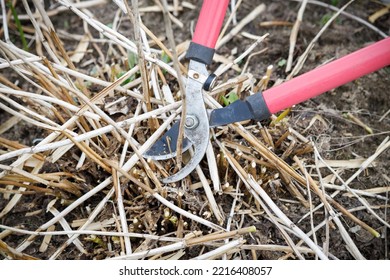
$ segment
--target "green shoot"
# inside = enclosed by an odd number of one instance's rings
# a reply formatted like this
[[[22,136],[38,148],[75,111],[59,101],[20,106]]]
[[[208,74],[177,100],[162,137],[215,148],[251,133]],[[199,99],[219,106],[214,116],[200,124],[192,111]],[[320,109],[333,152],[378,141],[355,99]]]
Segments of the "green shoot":
[[[19,32],[20,37],[22,44],[24,50],[28,51],[28,46],[27,41],[25,37],[21,23],[18,17],[18,15],[14,6],[13,6],[11,1],[8,1],[7,4],[9,8],[10,8],[16,25]]]
[[[161,55],[161,60],[166,63],[168,64],[171,60],[169,56],[163,51]]]
[[[339,0],[331,0],[331,5],[334,6],[338,6],[339,4]]]
[[[226,106],[227,106],[236,101],[240,98],[238,96],[235,92],[231,92],[227,94],[225,98],[225,96],[221,96],[222,101],[225,107]]]
[[[284,59],[280,59],[277,64],[279,67],[282,67],[286,65],[287,61],[287,60],[283,58]]]
[[[138,59],[137,54],[130,52],[128,52],[128,64],[129,70],[135,67],[138,63]],[[136,76],[135,74],[131,76],[124,82],[126,84],[131,81],[135,80]],[[121,77],[123,74],[125,73],[121,73]]]
[[[135,75],[133,75],[131,76],[122,83],[121,86],[123,86],[129,83],[135,79]],[[124,71],[119,71],[121,72],[117,73],[116,78],[118,78],[118,79],[123,76],[126,72]]]
[[[161,55],[161,60],[166,63],[169,64],[167,63],[171,62],[171,58],[163,51]],[[166,70],[164,69],[162,70],[164,74],[166,74]]]

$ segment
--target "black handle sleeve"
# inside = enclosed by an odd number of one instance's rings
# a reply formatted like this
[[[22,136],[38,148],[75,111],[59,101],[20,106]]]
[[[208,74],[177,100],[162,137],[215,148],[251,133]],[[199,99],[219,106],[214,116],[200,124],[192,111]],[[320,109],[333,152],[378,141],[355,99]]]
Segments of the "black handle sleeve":
[[[212,63],[214,52],[215,54],[215,49],[211,48],[192,42],[191,42],[188,50],[187,51],[186,58],[200,62],[205,64],[208,65]]]

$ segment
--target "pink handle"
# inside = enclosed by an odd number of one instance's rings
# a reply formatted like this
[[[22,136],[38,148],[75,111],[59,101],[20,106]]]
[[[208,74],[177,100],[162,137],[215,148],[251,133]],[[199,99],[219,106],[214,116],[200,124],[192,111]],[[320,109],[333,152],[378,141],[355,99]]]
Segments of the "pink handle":
[[[390,37],[352,53],[348,55],[295,78],[280,85],[263,92],[264,99],[271,113],[275,113],[330,90],[384,67],[390,65]]]
[[[226,12],[230,0],[204,0],[196,26],[193,38],[193,42],[198,44],[209,48],[214,49],[216,44]]]

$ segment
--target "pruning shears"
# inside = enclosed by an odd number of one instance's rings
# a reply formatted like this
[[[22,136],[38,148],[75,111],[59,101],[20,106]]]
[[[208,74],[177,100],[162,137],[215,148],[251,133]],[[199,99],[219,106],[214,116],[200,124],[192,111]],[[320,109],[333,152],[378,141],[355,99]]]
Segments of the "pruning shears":
[[[259,121],[269,118],[273,114],[347,83],[360,77],[390,65],[390,38],[387,38],[352,53],[267,90],[253,94],[243,100],[238,100],[223,108],[211,110],[207,110],[203,98],[203,90],[207,91],[211,89],[215,81],[215,75],[207,72],[207,65],[212,63],[215,47],[228,6],[230,0],[204,0],[202,6],[193,37],[186,55],[189,60],[188,75],[185,92],[186,96],[186,111],[182,152],[193,146],[194,152],[189,162],[175,174],[162,180],[165,183],[171,183],[183,179],[193,171],[205,155],[209,140],[210,128],[220,126],[251,119]],[[177,143],[179,131],[179,122],[177,121],[149,150],[144,153],[144,157],[156,160],[163,160],[176,157],[177,153]]]

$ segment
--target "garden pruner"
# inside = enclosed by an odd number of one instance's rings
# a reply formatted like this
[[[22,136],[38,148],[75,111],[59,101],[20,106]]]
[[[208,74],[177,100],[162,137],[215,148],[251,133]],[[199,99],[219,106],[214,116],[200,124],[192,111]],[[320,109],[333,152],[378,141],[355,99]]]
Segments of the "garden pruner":
[[[174,175],[163,180],[166,183],[177,181],[188,175],[199,163],[203,157],[206,151],[209,139],[209,125],[207,111],[203,99],[203,94],[202,89],[210,87],[214,77],[213,75],[209,75],[206,66],[212,62],[216,44],[229,2],[229,0],[204,0],[193,37],[192,41],[187,52],[186,58],[190,59],[188,71],[188,77],[185,91],[186,99],[186,112],[184,129],[184,133],[186,138],[183,142],[183,148],[188,149],[190,142],[194,147],[194,153],[191,159],[184,168]],[[174,125],[174,135],[167,134],[143,155],[156,160],[171,158],[176,156],[176,147],[177,141],[178,123]]]
[[[203,98],[203,90],[210,90],[215,79],[215,75],[209,74],[206,68],[212,61],[217,40],[229,2],[229,0],[204,0],[192,40],[187,53],[186,58],[190,59],[186,89],[186,112],[184,129],[183,152],[194,146],[193,156],[186,166],[173,175],[162,180],[165,184],[181,180],[192,172],[204,157],[209,141],[209,128],[220,126],[251,119],[259,121],[268,118],[273,114],[363,76],[384,67],[390,65],[390,38],[384,39],[336,60],[267,90],[253,94],[243,100],[238,100],[223,108],[211,110],[206,110]],[[179,131],[179,122],[176,122],[143,156],[155,160],[162,160],[175,157],[177,153],[176,147]]]

